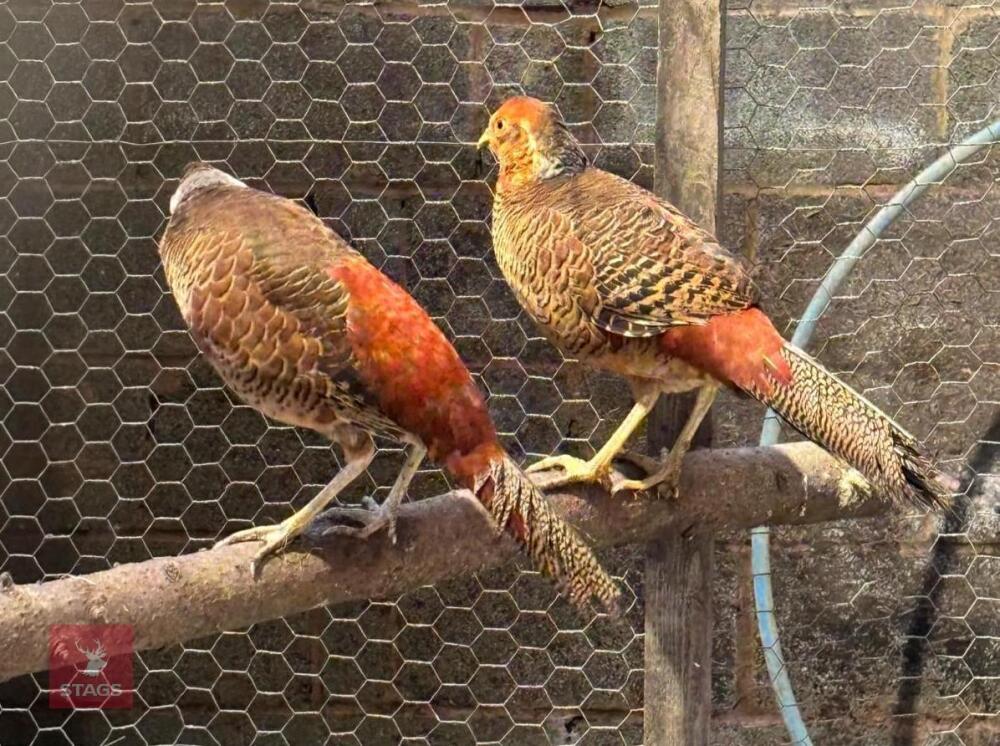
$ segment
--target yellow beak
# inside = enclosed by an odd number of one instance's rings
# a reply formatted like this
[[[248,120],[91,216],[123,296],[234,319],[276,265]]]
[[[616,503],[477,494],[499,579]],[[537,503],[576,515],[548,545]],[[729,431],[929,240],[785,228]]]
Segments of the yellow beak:
[[[490,134],[488,129],[483,132],[477,143],[477,148],[481,149],[489,144],[490,138]]]

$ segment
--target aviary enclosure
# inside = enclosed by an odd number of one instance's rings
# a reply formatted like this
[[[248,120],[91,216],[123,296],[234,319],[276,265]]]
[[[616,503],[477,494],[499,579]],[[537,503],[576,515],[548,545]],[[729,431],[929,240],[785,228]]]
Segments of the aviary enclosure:
[[[0,1],[0,564],[0,745],[531,744],[782,744],[977,746],[1000,743],[1000,465],[1000,145],[961,151],[884,230],[864,227],[921,169],[1000,117],[1000,5],[968,0],[759,0],[643,0],[226,1]],[[231,397],[200,358],[166,289],[156,246],[183,165],[205,159],[258,187],[301,200],[429,309],[477,375],[507,445],[522,462],[559,451],[589,456],[632,406],[627,386],[562,358],[524,317],[494,263],[488,227],[495,162],[473,146],[493,109],[509,94],[524,92],[555,103],[596,164],[670,196],[710,220],[719,166],[717,224],[722,244],[753,257],[767,309],[788,337],[835,259],[865,229],[872,244],[834,294],[808,349],[936,450],[963,487],[949,515],[889,514],[875,499],[840,500],[834,462],[820,459],[806,476],[766,451],[691,455],[679,502],[557,499],[596,543],[629,592],[623,617],[579,613],[455,502],[419,503],[400,519],[401,543],[342,541],[319,558],[300,552],[255,586],[233,559],[221,570],[203,550],[234,529],[281,520],[315,493],[339,467],[322,439],[269,421]],[[49,623],[133,623],[135,692],[129,708],[52,708],[47,667]],[[771,520],[774,614],[795,699],[774,699],[755,618],[749,527]],[[724,393],[714,407],[713,447],[755,446],[764,408]],[[350,497],[383,496],[401,462],[399,447],[379,442],[380,455]],[[440,496],[451,488],[440,472],[424,467],[410,497]],[[87,575],[116,567],[124,588]],[[670,638],[652,651],[646,629]]]

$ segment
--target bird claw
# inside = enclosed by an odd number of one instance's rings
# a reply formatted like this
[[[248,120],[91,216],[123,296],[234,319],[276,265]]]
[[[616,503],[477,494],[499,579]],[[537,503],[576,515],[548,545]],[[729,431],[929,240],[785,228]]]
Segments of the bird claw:
[[[657,473],[661,468],[666,452],[658,459],[652,456],[628,450],[624,450],[615,456],[616,458],[636,466],[644,471],[647,475]]]
[[[618,475],[611,487],[611,493],[616,494],[623,491],[649,491],[656,487],[655,496],[672,500],[677,499],[679,492],[680,463],[676,463],[668,456],[664,462],[657,464],[654,460],[643,457],[643,461],[654,467],[647,470],[650,475],[642,479],[627,479]],[[631,457],[635,454],[629,454],[630,458],[626,459],[643,466]]]
[[[334,507],[329,509],[322,514],[323,518],[329,520],[345,519],[362,524],[361,526],[352,526],[337,524],[326,527],[322,532],[322,536],[333,535],[345,535],[363,539],[367,539],[382,529],[387,528],[389,537],[392,544],[397,544],[397,524],[395,511],[383,505],[379,506],[370,496],[365,496],[362,500],[362,508],[348,507]]]
[[[870,497],[872,493],[872,488],[870,483],[860,472],[853,468],[848,468],[842,477],[838,486],[838,493],[839,500],[842,505],[846,505],[860,499],[864,499]]]
[[[544,458],[528,467],[525,472],[530,475],[533,483],[542,490],[572,483],[586,482],[601,484],[610,489],[611,483],[610,468],[590,461],[586,461],[570,455],[563,454]],[[547,473],[556,469],[562,469],[561,473]]]
[[[251,574],[255,579],[259,579],[263,566],[268,558],[278,553],[286,547],[291,540],[301,532],[303,527],[298,525],[290,519],[286,520],[274,525],[254,527],[236,532],[216,543],[213,548],[219,548],[238,543],[257,541],[263,542],[264,546],[257,552],[251,562]]]

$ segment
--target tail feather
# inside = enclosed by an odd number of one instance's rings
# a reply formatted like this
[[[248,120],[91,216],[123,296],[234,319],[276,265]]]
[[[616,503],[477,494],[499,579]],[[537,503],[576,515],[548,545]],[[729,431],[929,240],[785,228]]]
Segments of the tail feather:
[[[749,392],[778,412],[785,421],[805,436],[844,460],[860,472],[880,491],[897,502],[934,509],[948,507],[948,499],[956,486],[953,479],[939,471],[917,440],[862,396],[837,378],[804,352],[786,343],[780,354],[792,374],[790,384],[773,379],[765,392],[756,386]]]
[[[539,570],[559,581],[572,602],[585,607],[593,596],[611,613],[618,613],[621,596],[620,589],[603,568],[590,548],[569,525],[554,512],[540,492],[507,454],[490,462],[489,467],[476,482],[475,491],[501,529],[517,541],[528,553]]]

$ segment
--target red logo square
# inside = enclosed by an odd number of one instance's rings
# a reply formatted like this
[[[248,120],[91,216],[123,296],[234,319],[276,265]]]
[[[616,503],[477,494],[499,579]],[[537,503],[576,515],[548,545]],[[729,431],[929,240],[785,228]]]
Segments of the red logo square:
[[[53,708],[131,708],[133,694],[133,631],[131,625],[83,625],[61,624],[50,626],[49,649],[49,705]]]

